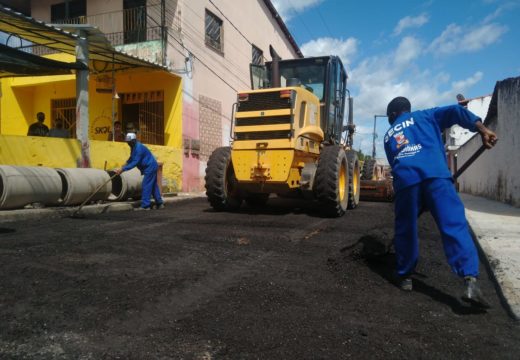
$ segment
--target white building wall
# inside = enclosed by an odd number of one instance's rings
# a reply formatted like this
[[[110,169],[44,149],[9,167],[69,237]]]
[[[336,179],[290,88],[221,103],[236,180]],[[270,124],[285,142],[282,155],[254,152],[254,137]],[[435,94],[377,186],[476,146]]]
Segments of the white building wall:
[[[180,35],[184,48],[174,41],[172,46],[177,49],[169,52],[174,59],[174,67],[182,67],[188,51],[195,55],[192,65],[191,82],[192,97],[196,98],[200,95],[219,100],[222,104],[222,126],[224,130],[229,130],[232,104],[236,101],[236,92],[250,89],[249,65],[252,60],[252,47],[251,43],[262,50],[266,59],[270,60],[269,45],[273,46],[282,58],[295,58],[296,54],[278,26],[272,15],[261,0],[240,2],[221,0],[185,0],[179,2],[182,13],[181,28]],[[219,53],[205,44],[205,9],[210,11],[223,21],[224,33],[223,38],[224,46],[223,53]],[[223,131],[225,135],[222,139],[222,144],[226,146],[229,142],[229,131]],[[185,56],[180,56],[181,51]]]
[[[455,125],[450,128],[449,133],[449,138],[446,140],[450,150],[458,147],[462,145],[471,138],[475,134],[468,130],[461,127],[457,125]],[[491,99],[491,95],[481,97],[469,100],[467,106],[468,110],[469,110],[478,116],[483,119],[486,117],[489,106]]]
[[[270,60],[269,45],[273,46],[280,56],[285,59],[297,57],[296,51],[292,46],[263,0],[236,1],[218,0],[178,0],[176,15],[172,20],[172,31],[169,43],[168,55],[175,69],[188,69],[183,78],[183,133],[185,149],[183,187],[185,191],[203,190],[206,164],[210,154],[216,147],[229,145],[232,110],[232,106],[236,101],[237,92],[250,90],[249,65],[252,61],[252,44],[262,50],[265,60]],[[223,21],[223,52],[216,51],[205,43],[205,15],[206,9]]]
[[[520,77],[497,82],[493,96],[497,102],[496,115],[487,121],[490,128],[497,133],[499,140],[497,144],[492,150],[484,152],[466,171],[459,179],[459,187],[460,191],[497,200],[520,208],[520,86]],[[482,145],[480,136],[475,136],[458,150],[458,161],[459,167]]]

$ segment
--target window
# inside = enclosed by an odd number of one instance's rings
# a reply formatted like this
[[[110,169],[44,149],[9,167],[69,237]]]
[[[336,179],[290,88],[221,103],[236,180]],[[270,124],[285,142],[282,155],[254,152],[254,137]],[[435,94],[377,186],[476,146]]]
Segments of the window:
[[[212,13],[206,9],[205,20],[205,41],[207,45],[222,53],[223,51],[223,24],[222,20]]]
[[[63,99],[51,99],[51,127],[55,127],[55,120],[62,120],[63,124],[63,128],[69,130],[72,138],[76,138],[76,98],[67,98]]]
[[[124,39],[124,43],[127,44],[143,42],[147,40],[147,13],[146,0],[123,0],[123,19]]]
[[[264,61],[263,60],[263,51],[254,45],[252,45],[252,64],[259,65],[263,65]]]
[[[164,145],[164,92],[161,90],[138,93],[121,93],[120,95],[122,102],[123,130],[134,129],[137,133],[138,139],[142,142],[147,144]]]
[[[51,22],[56,23],[83,23],[80,21],[70,21],[72,20],[76,20],[82,17],[86,16],[86,0],[77,0],[73,1],[68,1],[52,5],[51,6]]]

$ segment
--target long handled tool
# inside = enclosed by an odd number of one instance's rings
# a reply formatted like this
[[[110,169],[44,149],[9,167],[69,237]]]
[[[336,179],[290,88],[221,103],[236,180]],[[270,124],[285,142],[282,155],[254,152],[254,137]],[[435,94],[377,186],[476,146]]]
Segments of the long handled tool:
[[[120,175],[118,175],[117,173],[112,176],[106,181],[96,188],[92,194],[88,196],[86,200],[79,206],[79,208],[72,213],[71,218],[84,218],[84,216],[80,214],[79,213],[82,208],[88,201],[92,199],[92,197],[100,191],[108,182],[112,181],[115,177]]]
[[[481,147],[464,163],[456,172],[453,176],[455,180],[476,160],[486,149],[485,145],[481,145]]]
[[[453,176],[454,181],[455,180],[472,164],[486,149],[485,145],[481,145],[481,146],[464,164],[457,170]],[[423,205],[419,211],[418,217],[419,217],[428,209]]]

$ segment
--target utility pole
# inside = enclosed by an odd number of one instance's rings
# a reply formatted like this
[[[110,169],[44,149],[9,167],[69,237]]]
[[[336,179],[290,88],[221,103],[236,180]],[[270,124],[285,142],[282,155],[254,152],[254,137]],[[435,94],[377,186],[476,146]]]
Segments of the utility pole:
[[[376,140],[377,136],[376,129],[376,121],[378,117],[388,117],[385,115],[374,115],[374,119],[373,136],[373,143],[372,154],[372,158],[375,159],[376,155]]]
[[[77,98],[76,111],[76,133],[81,146],[81,158],[77,167],[86,168],[90,167],[90,158],[89,127],[89,94],[88,90],[89,76],[89,64],[88,33],[81,28],[77,28],[77,33],[78,37],[76,45],[76,61],[82,64],[85,68],[76,72],[76,94]]]

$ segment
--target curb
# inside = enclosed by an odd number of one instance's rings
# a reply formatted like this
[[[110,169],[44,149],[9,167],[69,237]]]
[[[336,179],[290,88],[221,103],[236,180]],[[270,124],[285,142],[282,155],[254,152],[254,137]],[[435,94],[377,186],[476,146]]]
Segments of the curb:
[[[78,206],[71,206],[69,207],[54,207],[34,209],[27,209],[5,210],[0,211],[0,222],[10,222],[28,220],[28,219],[35,220],[70,217],[78,208]],[[126,211],[130,211],[139,206],[141,201],[130,201],[128,202],[108,202],[99,204],[85,205],[80,212],[81,215],[96,215],[106,213]],[[172,196],[165,195],[163,199],[165,203],[181,202],[193,199],[205,197],[205,193],[182,193]]]
[[[466,209],[466,215],[472,236],[478,250],[480,257],[493,281],[495,288],[504,307],[513,319],[520,321],[520,301],[517,300],[518,296],[515,292],[507,273],[500,261],[499,257],[495,255],[493,250],[487,243],[485,235],[481,235],[483,232],[478,226],[468,213],[468,209]]]

